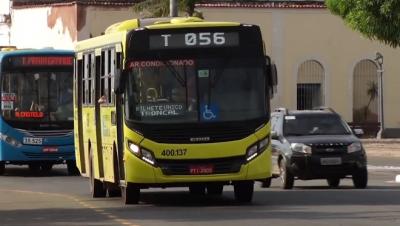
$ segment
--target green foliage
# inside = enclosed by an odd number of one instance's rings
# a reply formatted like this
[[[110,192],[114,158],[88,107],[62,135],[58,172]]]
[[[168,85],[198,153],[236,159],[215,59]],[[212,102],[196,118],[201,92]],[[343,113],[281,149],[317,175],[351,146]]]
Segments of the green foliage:
[[[334,14],[343,18],[346,24],[348,24],[351,28],[360,32],[371,40],[379,40],[393,47],[398,47],[400,44],[400,0],[325,0],[326,4],[329,10]]]
[[[133,6],[133,11],[136,13],[140,13],[141,17],[165,17],[169,16],[169,0],[145,0],[143,1],[138,3]],[[195,3],[199,0],[178,0],[178,10],[180,13],[180,15],[201,17],[202,19],[202,15],[201,12],[196,11],[195,8]]]

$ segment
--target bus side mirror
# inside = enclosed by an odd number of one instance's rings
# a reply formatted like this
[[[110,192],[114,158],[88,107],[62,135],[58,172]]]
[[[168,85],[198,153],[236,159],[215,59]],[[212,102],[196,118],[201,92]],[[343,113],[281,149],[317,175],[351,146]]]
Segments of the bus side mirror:
[[[277,70],[276,66],[273,61],[272,62],[269,56],[266,56],[265,61],[266,59],[267,79],[268,80],[266,80],[269,93],[269,97],[272,99],[274,95],[277,91],[278,78],[277,77]]]
[[[276,92],[277,94],[277,83],[278,85],[277,71],[276,64],[275,64],[272,62],[270,69],[271,69],[270,73],[271,79],[271,83],[270,87],[271,91],[271,100]]]
[[[114,78],[114,93],[116,94],[120,94],[124,93],[125,87],[125,83],[127,75],[126,71],[124,70],[117,70],[116,74]]]

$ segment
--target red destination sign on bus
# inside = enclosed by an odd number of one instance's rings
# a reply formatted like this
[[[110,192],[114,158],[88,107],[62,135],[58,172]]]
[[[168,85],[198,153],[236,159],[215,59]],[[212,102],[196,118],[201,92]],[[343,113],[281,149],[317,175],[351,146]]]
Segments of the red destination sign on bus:
[[[43,65],[58,66],[69,66],[73,65],[73,57],[67,56],[24,56],[26,57],[22,57],[22,65],[25,66],[39,66]]]
[[[16,111],[15,113],[15,117],[18,118],[42,118],[44,117],[44,113],[42,112],[30,112],[32,111],[26,112],[22,112]]]

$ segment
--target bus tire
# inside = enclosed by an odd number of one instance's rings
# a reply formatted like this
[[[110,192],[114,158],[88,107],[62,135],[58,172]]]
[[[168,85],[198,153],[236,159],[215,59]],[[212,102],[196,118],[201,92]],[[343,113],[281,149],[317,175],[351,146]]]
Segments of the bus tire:
[[[190,194],[195,195],[205,195],[206,191],[206,186],[204,185],[191,185],[190,184],[189,189]]]
[[[129,183],[127,183],[126,186],[122,187],[121,186],[123,200],[125,204],[138,204],[140,197],[140,190],[139,186]]]
[[[207,185],[207,194],[210,195],[222,195],[223,191],[223,185],[221,184],[209,184],[211,185]]]
[[[28,165],[29,169],[32,173],[38,173],[40,170],[40,165],[37,163],[32,163]]]
[[[0,175],[3,175],[5,172],[5,162],[4,161],[0,161]]]
[[[269,188],[271,186],[272,178],[270,177],[271,178],[267,178],[261,181],[261,187],[264,188]]]
[[[252,200],[254,188],[254,181],[238,181],[234,183],[234,192],[235,200],[241,203],[250,203]]]
[[[53,164],[49,163],[42,163],[40,167],[42,172],[47,173],[49,173],[51,170],[53,166]]]
[[[97,198],[106,197],[107,191],[104,186],[103,182],[99,180],[94,177],[94,170],[93,157],[93,153],[91,148],[89,148],[90,156],[90,183],[91,193],[93,198]]]
[[[72,176],[76,176],[80,175],[80,172],[76,165],[75,161],[73,160],[67,160],[66,165],[67,163],[67,169],[68,175]]]

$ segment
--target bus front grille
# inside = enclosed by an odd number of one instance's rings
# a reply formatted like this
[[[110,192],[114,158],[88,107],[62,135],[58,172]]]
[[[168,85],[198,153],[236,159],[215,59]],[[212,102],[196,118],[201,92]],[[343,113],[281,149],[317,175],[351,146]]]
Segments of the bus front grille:
[[[194,167],[210,166],[212,169],[212,174],[218,174],[235,173],[239,172],[241,167],[245,162],[245,156],[236,156],[238,157],[222,158],[215,159],[193,160],[166,160],[160,159],[156,160],[158,165],[161,169],[164,175],[191,175],[191,168]]]
[[[74,152],[64,152],[46,153],[28,152],[23,152],[28,158],[35,159],[47,159],[60,160],[73,157],[74,156]]]
[[[69,136],[73,135],[73,131],[71,130],[29,130],[17,129],[17,130],[26,135],[32,137],[56,137]]]

